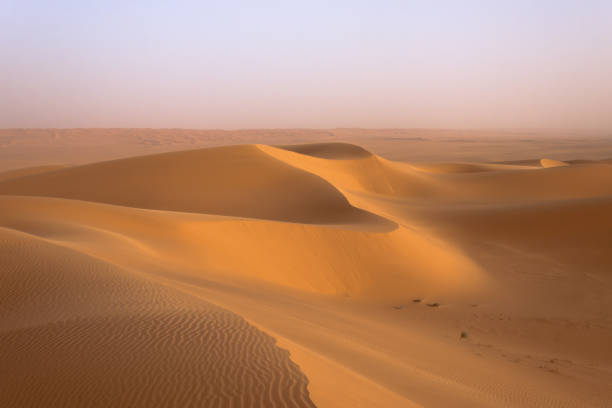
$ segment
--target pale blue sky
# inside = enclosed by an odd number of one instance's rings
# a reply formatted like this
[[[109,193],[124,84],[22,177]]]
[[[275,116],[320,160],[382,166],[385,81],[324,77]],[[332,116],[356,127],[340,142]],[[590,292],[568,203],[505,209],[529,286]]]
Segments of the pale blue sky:
[[[0,127],[172,127],[195,128],[322,127],[525,127],[612,129],[612,1],[228,1],[64,1],[0,0]]]

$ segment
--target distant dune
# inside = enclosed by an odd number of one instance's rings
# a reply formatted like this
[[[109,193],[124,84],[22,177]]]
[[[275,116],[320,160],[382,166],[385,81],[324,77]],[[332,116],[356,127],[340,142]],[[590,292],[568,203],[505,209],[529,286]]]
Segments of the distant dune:
[[[0,406],[46,406],[419,407],[607,407],[612,403],[612,275],[612,164],[598,159],[612,156],[612,150],[578,162],[515,156],[510,164],[466,160],[397,162],[358,145],[339,141],[299,144],[275,132],[269,143],[156,152],[145,149],[123,158],[114,153],[100,161],[97,153],[74,162],[51,159],[44,163],[44,149],[33,151],[32,166],[0,173],[0,390]],[[7,155],[21,140],[6,138],[0,153]],[[152,132],[169,144],[173,138]],[[309,132],[296,131],[298,142]],[[57,137],[69,145],[65,131]],[[148,140],[145,130],[136,135]]]
[[[369,129],[347,128],[325,129],[256,129],[234,130],[162,129],[119,129],[0,129],[0,171],[51,164],[81,164],[173,151],[243,144],[290,145],[302,144],[343,143],[356,144],[369,151],[391,160],[425,163],[439,162],[454,163],[511,162],[516,160],[540,167],[540,159],[546,157],[558,160],[601,160],[612,159],[612,139],[609,133],[595,132],[573,132],[549,130],[496,130],[410,129]],[[328,149],[323,149],[321,154],[327,154]],[[329,152],[336,156],[337,151]]]
[[[0,172],[0,181],[18,178],[35,174],[44,173],[60,169],[65,166],[59,165],[50,165],[46,166],[38,166],[22,168],[19,169]]]
[[[544,158],[540,160],[540,162],[541,166],[546,168],[563,166],[567,166],[569,164],[562,161]]]

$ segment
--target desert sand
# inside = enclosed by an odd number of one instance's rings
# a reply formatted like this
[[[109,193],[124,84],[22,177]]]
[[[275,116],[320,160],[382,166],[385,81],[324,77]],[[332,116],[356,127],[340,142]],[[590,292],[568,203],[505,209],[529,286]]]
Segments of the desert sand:
[[[306,130],[208,131],[141,129],[0,129],[0,405],[10,407],[40,406],[371,407],[612,407],[612,139],[601,135],[491,131],[367,130],[356,129]]]

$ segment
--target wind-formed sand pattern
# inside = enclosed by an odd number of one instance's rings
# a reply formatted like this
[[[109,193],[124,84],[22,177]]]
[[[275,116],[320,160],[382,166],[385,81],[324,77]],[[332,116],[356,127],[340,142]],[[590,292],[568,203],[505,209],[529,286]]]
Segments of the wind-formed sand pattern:
[[[310,144],[250,144],[179,151],[71,165],[41,159],[30,168],[0,172],[0,405],[9,407],[48,406],[363,407],[604,407],[612,405],[612,276],[612,165],[604,160],[574,162],[546,159],[510,163],[390,161],[358,145],[334,142]]]

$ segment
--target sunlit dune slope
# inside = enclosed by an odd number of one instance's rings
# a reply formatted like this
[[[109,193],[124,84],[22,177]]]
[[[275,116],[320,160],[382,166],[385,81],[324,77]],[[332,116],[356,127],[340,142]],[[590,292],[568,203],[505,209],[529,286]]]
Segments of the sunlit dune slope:
[[[274,159],[255,146],[234,146],[163,154],[125,159],[75,167],[0,182],[0,194],[49,196],[152,209],[204,213],[308,223],[347,223],[355,221],[377,223],[386,223],[382,219],[351,206],[343,195],[324,179]]]
[[[608,164],[595,163],[586,165],[561,166],[523,171],[523,170],[440,175],[440,181],[447,186],[447,198],[451,200],[490,203],[530,202],[548,200],[559,200],[579,198],[591,198],[612,195],[612,166]]]
[[[451,226],[455,231],[470,232],[466,240],[503,243],[514,248],[549,256],[555,262],[566,267],[575,267],[583,271],[608,273],[612,260],[612,195],[594,198],[562,200],[532,204],[527,204],[451,209],[440,211],[430,215],[438,224]]]
[[[332,144],[315,144],[316,149],[306,147],[296,148],[295,146],[281,147],[258,145],[261,150],[286,163],[325,178],[336,187],[346,192],[364,192],[392,196],[403,196],[415,198],[429,198],[441,194],[441,187],[435,178],[428,174],[416,170],[407,164],[391,162],[368,152],[357,146],[347,144],[336,143]],[[324,150],[329,153],[323,154]],[[323,157],[334,157],[329,159]]]
[[[372,157],[373,154],[360,146],[347,143],[313,143],[311,144],[285,145],[276,147],[286,150],[310,156],[327,159],[355,159]]]
[[[165,264],[174,276],[200,278],[209,273],[221,274],[226,277],[240,277],[279,284],[311,292],[375,298],[386,301],[430,294],[460,294],[477,290],[486,282],[479,268],[454,247],[434,237],[403,227],[387,231],[372,230],[368,225],[356,224],[343,228],[320,225],[308,225],[172,212],[159,212],[62,199],[8,196],[0,198],[0,225],[49,239],[98,256],[120,265],[149,270]]]
[[[0,384],[0,401],[3,406],[77,406],[81,407],[220,406],[252,407],[271,406],[290,406],[313,407],[307,391],[307,379],[289,358],[289,353],[276,347],[274,339],[251,326],[237,315],[154,282],[145,276],[104,261],[30,235],[0,228],[0,268],[2,275],[0,314]]]
[[[540,161],[540,165],[545,168],[556,167],[562,166],[566,166],[569,164],[567,163],[562,161],[554,160],[555,159],[542,158]]]
[[[412,165],[390,161],[375,155],[364,155],[359,151],[349,159],[344,155],[344,159],[327,160],[307,154],[309,149],[301,149],[305,154],[295,153],[300,150],[292,146],[288,150],[266,146],[259,146],[263,151],[292,165],[321,176],[346,193],[371,194],[422,202],[429,200],[437,204],[447,202],[476,202],[485,203],[508,202],[527,202],[564,199],[598,197],[612,194],[612,165],[598,162],[586,164],[545,168],[532,166],[495,164],[470,164],[448,163],[441,165]],[[329,144],[332,151],[339,150],[336,144]],[[345,148],[341,152],[354,150],[351,148]],[[322,145],[317,145],[319,150],[323,149]]]

